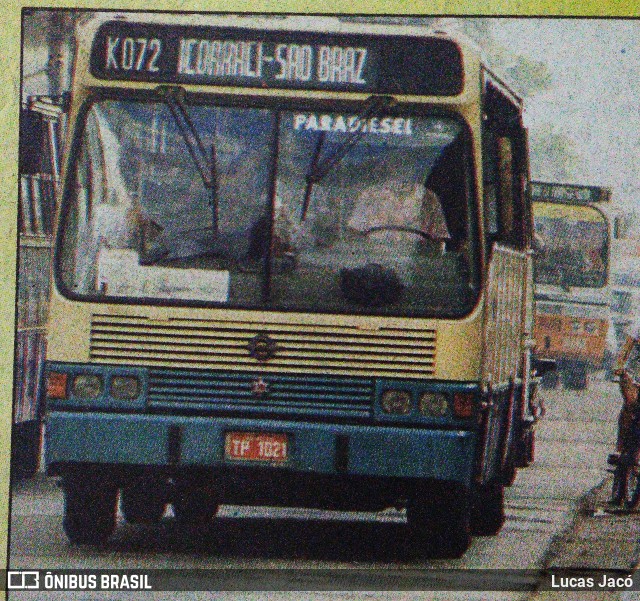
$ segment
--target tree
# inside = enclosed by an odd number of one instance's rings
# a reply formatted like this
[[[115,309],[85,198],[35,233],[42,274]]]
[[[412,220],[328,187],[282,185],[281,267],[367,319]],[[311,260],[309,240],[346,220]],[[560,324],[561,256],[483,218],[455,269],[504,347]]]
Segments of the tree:
[[[574,142],[564,134],[557,131],[552,125],[544,124],[540,127],[531,130],[530,142],[531,152],[530,158],[531,162],[531,170],[536,179],[540,179],[545,181],[572,182],[580,167],[581,159]]]
[[[496,19],[461,19],[462,31],[481,46],[492,66],[510,82],[526,101],[539,93],[553,89],[554,83],[551,70],[546,63],[514,52],[496,43],[493,33]],[[574,142],[565,134],[549,123],[543,123],[531,128],[530,135],[531,161],[531,171],[534,178],[549,181],[573,182],[580,172],[582,159]]]

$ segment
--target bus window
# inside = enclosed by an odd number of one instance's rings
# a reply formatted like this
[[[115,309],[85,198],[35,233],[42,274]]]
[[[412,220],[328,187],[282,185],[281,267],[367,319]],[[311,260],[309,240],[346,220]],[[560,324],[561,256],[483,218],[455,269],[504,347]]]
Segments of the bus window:
[[[485,152],[483,160],[484,175],[483,179],[484,195],[485,231],[489,241],[488,249],[493,241],[500,241],[522,249],[528,241],[528,232],[530,228],[525,201],[526,166],[519,155],[520,144],[516,138],[499,135],[490,130],[484,130],[483,135],[483,145]]]
[[[468,152],[462,125],[453,119],[441,117],[401,117],[376,119],[375,129],[363,132],[354,144],[352,132],[344,131],[353,117],[337,114],[321,115],[290,113],[281,118],[275,229],[278,237],[274,257],[272,296],[275,304],[298,310],[327,310],[390,314],[459,314],[472,306],[467,238],[469,215],[468,184],[465,179],[464,158]],[[302,220],[302,207],[309,171],[314,163],[330,166],[321,179],[314,184],[306,217]],[[324,123],[324,130],[319,132],[314,123]],[[341,155],[345,144],[350,144],[348,153]],[[369,288],[390,293],[367,292]]]
[[[165,103],[103,100],[89,108],[75,171],[75,181],[64,219],[60,267],[66,287],[77,294],[145,298],[182,298],[247,306],[392,314],[462,314],[474,306],[476,277],[468,231],[474,204],[468,179],[469,148],[462,124],[450,117],[383,117],[360,121],[354,116],[287,112],[280,119],[274,208],[269,199],[275,117],[273,111],[188,105],[188,116],[212,157],[205,169],[214,174],[215,190],[211,189],[169,107]],[[358,299],[349,278],[370,280],[371,287],[397,291],[384,298]],[[323,174],[313,183],[307,215],[304,207],[312,167]]]
[[[511,140],[506,137],[497,137],[497,144],[498,165],[499,183],[500,215],[505,239],[512,240],[514,236],[514,217],[513,160],[512,147]]]
[[[487,83],[482,128],[484,201],[485,205],[485,230],[488,241],[487,250],[489,250],[493,241],[499,241],[523,250],[530,241],[531,222],[525,194],[525,188],[528,178],[527,141],[517,105],[493,84]]]
[[[533,206],[536,234],[541,246],[536,257],[536,283],[588,287],[601,287],[606,284],[608,269],[608,226],[605,216],[595,207],[545,202],[535,202]]]
[[[499,215],[497,189],[498,177],[498,169],[496,151],[496,146],[493,133],[489,128],[483,125],[482,139],[483,151],[482,155],[483,161],[483,179],[485,222],[485,231],[486,235],[490,241],[497,239],[499,231]]]
[[[160,103],[103,100],[93,105],[88,111],[65,220],[60,266],[63,280],[69,290],[82,295],[106,294],[110,296],[176,298],[229,302],[234,295],[247,304],[255,304],[262,299],[262,276],[249,266],[265,256],[266,243],[259,241],[267,222],[272,119],[265,111],[197,106],[189,106],[189,116],[211,158],[207,168],[212,170],[216,183],[215,191],[206,185],[188,146],[167,105]],[[218,207],[218,223],[214,225],[214,208]]]

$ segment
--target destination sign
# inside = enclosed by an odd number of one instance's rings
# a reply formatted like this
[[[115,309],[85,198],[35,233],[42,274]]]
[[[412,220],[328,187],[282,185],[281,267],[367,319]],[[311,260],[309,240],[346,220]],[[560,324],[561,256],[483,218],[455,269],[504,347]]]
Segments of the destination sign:
[[[532,200],[537,201],[557,202],[575,204],[586,204],[596,202],[607,202],[611,200],[611,190],[608,188],[593,186],[585,186],[568,184],[550,183],[532,181],[530,187]]]
[[[315,32],[254,30],[250,29],[115,22],[105,23],[98,31],[92,49],[90,66],[92,75],[101,79],[175,83],[257,87],[357,91],[392,94],[457,95],[462,91],[463,81],[462,57],[456,44],[450,40],[401,36],[374,36],[359,34],[323,34]]]

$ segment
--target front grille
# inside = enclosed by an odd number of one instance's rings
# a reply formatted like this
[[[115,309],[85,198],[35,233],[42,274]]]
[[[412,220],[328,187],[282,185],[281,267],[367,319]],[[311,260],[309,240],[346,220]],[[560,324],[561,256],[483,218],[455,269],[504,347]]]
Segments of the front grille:
[[[192,370],[175,370],[151,369],[149,373],[149,408],[168,410],[182,410],[187,409],[218,412],[268,413],[283,416],[324,416],[354,418],[365,418],[371,416],[375,382],[368,378],[335,378],[287,375],[272,375]],[[266,391],[261,395],[256,395],[252,390],[257,384],[266,386]]]
[[[174,318],[164,321],[158,321],[142,316],[94,314],[91,325],[90,360],[97,363],[134,365],[138,366],[210,369],[214,370],[251,371],[259,370],[264,373],[296,373],[356,376],[379,376],[417,378],[433,377],[435,369],[436,345],[436,331],[418,325],[385,327],[369,330],[350,325],[329,325],[286,322],[263,324],[247,321],[218,321],[203,319]],[[248,347],[250,340],[259,333],[266,334],[277,343],[275,356],[267,362],[261,363],[249,354]]]

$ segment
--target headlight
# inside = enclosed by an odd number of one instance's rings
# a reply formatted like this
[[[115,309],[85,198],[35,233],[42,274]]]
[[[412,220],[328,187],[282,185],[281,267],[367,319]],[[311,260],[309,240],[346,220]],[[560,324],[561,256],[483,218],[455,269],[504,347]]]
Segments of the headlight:
[[[421,413],[426,416],[443,417],[449,412],[449,402],[446,394],[435,392],[424,392],[420,395],[419,404],[419,408]]]
[[[391,389],[383,392],[381,399],[381,405],[384,412],[391,414],[398,414],[405,415],[411,412],[411,395],[408,391]]]
[[[113,398],[120,400],[134,400],[138,398],[140,394],[140,381],[137,377],[131,376],[116,376],[111,379],[110,389],[110,393]]]
[[[71,388],[73,396],[82,399],[95,399],[102,395],[104,386],[103,379],[100,375],[88,374],[82,374],[74,377],[72,383],[72,388]]]

